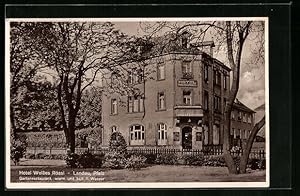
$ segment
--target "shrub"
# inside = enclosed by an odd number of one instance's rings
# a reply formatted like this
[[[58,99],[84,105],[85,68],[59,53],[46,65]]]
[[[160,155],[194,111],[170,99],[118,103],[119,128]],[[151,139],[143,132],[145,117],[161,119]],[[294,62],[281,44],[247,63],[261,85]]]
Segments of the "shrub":
[[[20,140],[19,138],[15,137],[12,135],[11,136],[10,154],[10,157],[12,161],[13,161],[15,165],[17,165],[22,157],[25,155],[26,149],[26,144],[25,142]]]
[[[173,153],[169,153],[167,154],[158,154],[155,161],[156,164],[163,164],[170,165],[174,165],[178,163],[178,158],[177,154]]]
[[[45,159],[46,158],[47,160],[47,155],[44,153],[39,153],[35,155],[35,159]]]
[[[127,146],[126,142],[124,138],[120,132],[115,132],[111,134],[109,145],[109,152],[104,156],[104,160],[103,167],[109,168],[112,169],[121,169],[125,168],[126,162],[127,150]]]
[[[126,142],[124,138],[120,132],[115,132],[111,134],[109,145],[109,150],[112,151],[116,151],[122,154],[126,154],[127,152],[127,146]]]
[[[238,156],[234,157],[233,156],[233,160],[236,166],[238,171],[239,171],[240,167],[240,157]]]
[[[145,159],[146,157],[145,163],[148,164],[155,164],[155,161],[157,157],[156,154],[144,154]]]
[[[25,159],[35,159],[35,155],[32,153],[26,153],[24,156]]]
[[[210,156],[205,158],[204,161],[203,166],[207,166],[222,167],[226,166],[225,161],[222,155],[218,155],[214,156]]]
[[[79,167],[79,163],[78,158],[79,160],[79,155],[75,153],[68,153],[66,159],[65,158],[67,167],[73,168],[77,168]]]
[[[202,166],[204,163],[204,156],[201,154],[195,154],[197,155],[189,154],[185,154],[181,156],[180,159],[185,163],[183,164],[189,165]]]
[[[139,170],[144,167],[147,165],[145,165],[146,157],[139,155],[131,155],[130,157],[126,159],[125,168],[135,170]]]
[[[36,155],[32,153],[26,153],[24,157],[27,159],[46,159],[61,160],[65,160],[67,156],[68,155],[62,154],[49,154],[39,153]]]
[[[102,166],[102,162],[103,158],[102,156],[98,156],[94,155],[87,151],[85,152],[84,153],[79,155],[78,162],[78,166],[82,168],[100,168]]]
[[[48,131],[46,132],[34,132],[18,133],[19,136],[23,138],[24,137],[28,145],[28,147],[46,147],[63,148],[67,147],[64,131]],[[85,137],[86,136],[88,144],[89,143],[95,147],[100,145],[101,139],[101,129],[100,127],[96,127],[94,128],[87,128],[75,131],[76,136],[75,141],[76,146],[80,146],[81,138]]]
[[[95,155],[90,153],[90,152],[87,151],[81,154],[69,153],[68,154],[65,160],[66,160],[67,167],[74,168],[99,168],[102,166],[103,158],[104,157],[101,153],[101,155]]]
[[[113,169],[121,169],[125,168],[126,163],[126,159],[125,154],[122,154],[116,151],[111,151],[107,153],[106,153],[104,157],[104,160],[103,167]]]
[[[265,160],[255,159],[249,159],[248,164],[249,164],[251,169],[254,170],[261,169],[265,169],[266,164]]]

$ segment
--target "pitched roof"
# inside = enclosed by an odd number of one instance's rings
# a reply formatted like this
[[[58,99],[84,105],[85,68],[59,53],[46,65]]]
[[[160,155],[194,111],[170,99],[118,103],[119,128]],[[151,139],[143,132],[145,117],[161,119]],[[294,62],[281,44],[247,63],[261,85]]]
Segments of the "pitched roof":
[[[245,105],[236,98],[234,102],[233,107],[240,110],[253,113],[257,113],[256,112]]]

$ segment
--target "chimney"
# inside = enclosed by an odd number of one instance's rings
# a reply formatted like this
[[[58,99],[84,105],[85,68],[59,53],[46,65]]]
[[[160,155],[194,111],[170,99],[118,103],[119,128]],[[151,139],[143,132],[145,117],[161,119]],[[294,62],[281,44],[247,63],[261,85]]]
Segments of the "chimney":
[[[213,41],[205,41],[203,42],[198,42],[193,44],[194,47],[200,48],[200,50],[201,50],[205,49],[203,50],[208,52],[207,53],[212,57],[213,57],[213,47],[215,47],[215,46]],[[209,50],[204,50],[207,49]]]

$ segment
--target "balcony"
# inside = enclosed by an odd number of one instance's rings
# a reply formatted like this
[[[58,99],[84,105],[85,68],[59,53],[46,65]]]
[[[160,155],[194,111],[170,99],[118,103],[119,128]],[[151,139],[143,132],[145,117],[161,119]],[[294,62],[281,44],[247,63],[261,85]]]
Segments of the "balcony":
[[[189,72],[183,72],[182,79],[189,79],[187,80],[192,79],[193,79],[193,73]]]
[[[174,108],[176,117],[202,117],[203,115],[203,110],[201,106],[189,105],[184,105],[182,106],[175,106]]]

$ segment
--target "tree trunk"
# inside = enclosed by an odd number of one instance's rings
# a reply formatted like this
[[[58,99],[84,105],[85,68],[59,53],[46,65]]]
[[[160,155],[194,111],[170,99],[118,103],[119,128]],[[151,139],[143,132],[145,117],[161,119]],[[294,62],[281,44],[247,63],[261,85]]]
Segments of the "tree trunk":
[[[11,128],[13,136],[16,137],[17,136],[16,133],[15,117],[14,113],[14,109],[12,105],[10,107],[10,116]]]
[[[230,140],[229,142],[230,136],[229,138],[230,132],[230,122],[231,112],[226,112],[225,119],[226,124],[227,126],[224,131],[223,138],[224,136],[223,147],[223,156],[228,169],[228,172],[231,174],[237,174],[238,172],[236,165],[232,156],[230,153]]]
[[[247,163],[248,163],[249,155],[251,151],[251,150],[255,137],[261,128],[264,126],[265,122],[265,115],[254,127],[251,131],[251,133],[247,141],[246,147],[243,152],[243,155],[241,156],[240,165],[240,173],[246,173]]]

